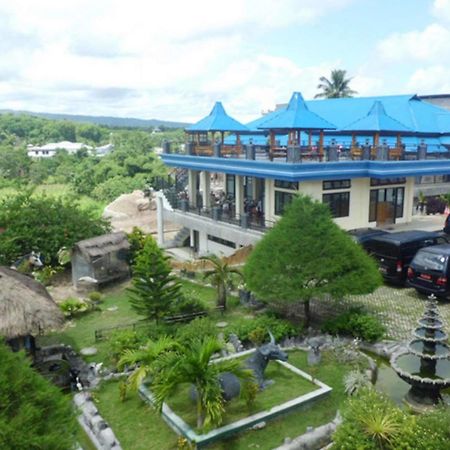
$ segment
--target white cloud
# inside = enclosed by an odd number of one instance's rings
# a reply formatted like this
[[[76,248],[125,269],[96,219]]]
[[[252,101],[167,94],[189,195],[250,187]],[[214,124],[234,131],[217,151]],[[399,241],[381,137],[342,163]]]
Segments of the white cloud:
[[[411,92],[419,92],[422,94],[429,94],[446,93],[450,92],[450,69],[448,66],[438,65],[435,65],[424,68],[419,68],[412,74],[407,84],[408,88]]]
[[[421,31],[413,31],[405,33],[396,33],[391,35],[379,43],[378,50],[381,57],[386,61],[398,63],[415,61],[426,62],[437,62],[450,58],[450,30],[442,25],[438,24],[431,24]]]
[[[433,4],[432,11],[433,15],[435,16],[437,20],[450,22],[450,0],[435,0]]]
[[[229,0],[225,3],[209,0],[152,0],[145,2],[138,0],[41,0],[33,2],[26,0],[0,1],[0,103],[1,107],[81,113],[123,115],[180,119],[197,119],[201,105],[208,111],[215,99],[223,98],[241,119],[253,117],[262,109],[272,108],[276,102],[287,101],[292,90],[301,90],[307,98],[314,95],[318,77],[329,72],[334,65],[332,60],[316,66],[302,67],[288,57],[270,54],[252,40],[274,31],[280,31],[289,26],[304,26],[351,4],[357,0],[280,0]]]

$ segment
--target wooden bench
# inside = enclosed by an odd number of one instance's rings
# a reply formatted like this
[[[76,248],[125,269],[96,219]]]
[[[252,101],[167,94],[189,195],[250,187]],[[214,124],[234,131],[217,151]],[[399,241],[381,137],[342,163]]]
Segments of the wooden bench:
[[[189,322],[196,318],[200,317],[204,317],[208,314],[207,313],[206,311],[198,311],[200,312],[196,312],[187,314],[181,314],[170,316],[168,316],[163,319],[165,323],[169,324],[178,323],[182,323]]]

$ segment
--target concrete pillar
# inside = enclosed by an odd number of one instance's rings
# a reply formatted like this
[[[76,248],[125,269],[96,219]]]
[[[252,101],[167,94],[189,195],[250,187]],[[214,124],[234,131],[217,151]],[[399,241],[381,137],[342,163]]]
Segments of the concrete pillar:
[[[164,218],[163,199],[161,195],[156,195],[157,211],[157,241],[159,246],[162,247],[164,244]]]
[[[188,190],[189,202],[193,207],[197,206],[197,171],[189,169],[188,172]]]
[[[200,190],[202,191],[203,207],[206,208],[210,208],[211,204],[210,187],[210,172],[206,171],[202,171],[201,173],[200,171]]]
[[[271,200],[273,192],[272,185],[273,187],[273,181],[270,179],[266,178],[265,180],[264,178],[264,211],[265,219],[271,221],[272,219],[273,214],[273,210],[271,207]]]
[[[244,212],[244,195],[243,176],[236,175],[235,178],[235,190],[236,194],[235,205],[235,209],[236,217],[237,217],[241,216]]]

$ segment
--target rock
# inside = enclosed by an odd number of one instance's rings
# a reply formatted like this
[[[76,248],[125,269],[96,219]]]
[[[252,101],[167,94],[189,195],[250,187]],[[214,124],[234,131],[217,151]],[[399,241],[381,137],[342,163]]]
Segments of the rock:
[[[91,418],[90,423],[90,428],[96,433],[100,433],[102,430],[107,428],[108,426],[104,420],[100,415],[96,415]]]
[[[87,277],[82,277],[77,280],[76,283],[76,289],[81,292],[89,292],[98,290],[98,281],[95,279],[91,277],[85,276]]]
[[[228,326],[228,322],[222,321],[221,322],[217,322],[216,325],[219,328],[224,328]]]
[[[102,430],[101,430],[98,436],[100,442],[104,447],[106,450],[110,450],[116,443],[116,439],[114,434],[111,428],[106,428]]]
[[[76,406],[80,408],[83,404],[84,405],[89,398],[87,394],[84,392],[79,393],[75,394],[73,400]]]
[[[98,411],[95,405],[91,401],[87,401],[81,408],[84,415],[85,415],[89,418],[87,419],[90,420],[90,418],[98,414]]]
[[[292,442],[292,438],[288,437],[286,437],[283,442],[284,445],[289,444]]]
[[[108,306],[107,311],[114,312],[118,310],[118,307],[114,305],[114,306],[109,307]]]
[[[252,430],[258,430],[262,429],[266,427],[266,423],[267,422],[263,421],[261,422],[260,422],[252,426]]]
[[[97,354],[97,348],[93,347],[87,347],[80,350],[80,354],[84,356],[92,356],[96,354]]]

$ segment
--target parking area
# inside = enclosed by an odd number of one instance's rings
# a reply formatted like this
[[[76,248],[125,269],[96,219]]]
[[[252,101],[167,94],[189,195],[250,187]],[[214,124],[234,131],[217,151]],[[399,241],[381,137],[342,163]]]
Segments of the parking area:
[[[416,322],[422,315],[424,311],[424,304],[426,297],[418,294],[415,289],[398,287],[383,285],[370,295],[360,296],[351,296],[339,301],[326,299],[312,301],[311,310],[318,320],[323,320],[339,313],[353,306],[361,306],[373,314],[377,315],[387,329],[388,338],[399,340],[404,340],[410,338],[412,330],[417,326]],[[439,300],[439,309],[444,321],[444,329],[450,333],[450,301]]]

